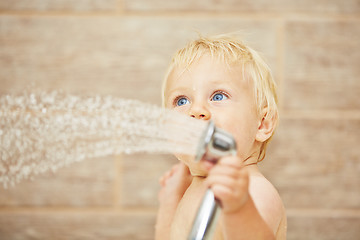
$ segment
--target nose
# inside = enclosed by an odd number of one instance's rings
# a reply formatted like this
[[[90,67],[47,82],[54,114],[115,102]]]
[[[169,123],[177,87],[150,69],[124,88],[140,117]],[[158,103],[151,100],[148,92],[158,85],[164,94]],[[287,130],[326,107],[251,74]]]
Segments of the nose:
[[[211,113],[206,106],[202,105],[193,105],[190,110],[189,113],[190,117],[197,118],[195,119],[209,120],[211,117]]]

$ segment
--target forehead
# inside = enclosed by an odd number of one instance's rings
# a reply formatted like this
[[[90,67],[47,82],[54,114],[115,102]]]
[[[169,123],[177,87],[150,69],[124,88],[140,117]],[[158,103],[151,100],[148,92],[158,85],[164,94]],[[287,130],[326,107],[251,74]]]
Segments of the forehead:
[[[201,84],[212,85],[231,84],[242,85],[248,85],[248,81],[246,79],[246,74],[244,73],[244,69],[243,64],[239,63],[235,64],[234,62],[230,64],[225,61],[215,58],[209,55],[205,55],[195,60],[191,65],[187,66],[184,64],[178,64],[173,67],[168,76],[166,80],[166,87],[165,91],[175,88],[184,86],[185,87],[190,87],[190,85],[197,85]]]

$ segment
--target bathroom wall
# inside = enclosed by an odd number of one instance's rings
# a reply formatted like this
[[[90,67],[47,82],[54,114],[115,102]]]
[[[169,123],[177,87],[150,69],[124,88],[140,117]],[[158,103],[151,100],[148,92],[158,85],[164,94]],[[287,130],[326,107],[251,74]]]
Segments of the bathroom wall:
[[[250,45],[264,54],[273,70],[279,87],[281,115],[280,125],[266,158],[260,165],[266,175],[276,186],[286,205],[288,216],[288,239],[359,239],[360,233],[360,113],[360,50],[360,0],[298,1],[276,0],[272,1],[254,0],[191,1],[129,0],[83,0],[79,1],[61,0],[0,0],[0,93],[20,91],[31,84],[44,89],[58,89],[78,95],[99,94],[138,99],[160,105],[160,84],[172,53],[200,32],[204,35],[239,31]],[[153,238],[157,205],[158,177],[177,161],[170,156],[137,154],[128,156],[112,156],[75,163],[54,173],[45,174],[7,189],[0,188],[0,240],[35,239],[106,239],[149,240]]]

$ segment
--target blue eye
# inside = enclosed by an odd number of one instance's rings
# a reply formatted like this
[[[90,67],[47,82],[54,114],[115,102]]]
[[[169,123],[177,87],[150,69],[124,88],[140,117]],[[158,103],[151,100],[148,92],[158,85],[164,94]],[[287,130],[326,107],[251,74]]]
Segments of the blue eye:
[[[211,100],[214,101],[220,101],[228,99],[228,97],[223,93],[218,93],[214,94]]]
[[[181,106],[189,103],[189,100],[187,98],[183,97],[182,97],[176,100],[176,106]]]

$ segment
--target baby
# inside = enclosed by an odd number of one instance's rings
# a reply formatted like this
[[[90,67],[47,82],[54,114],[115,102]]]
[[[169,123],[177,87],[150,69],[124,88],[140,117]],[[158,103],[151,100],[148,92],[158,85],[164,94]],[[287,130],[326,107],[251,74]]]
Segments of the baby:
[[[206,189],[211,188],[216,198],[221,202],[222,211],[214,235],[214,240],[225,239],[229,240],[242,239],[286,239],[286,215],[282,201],[278,193],[271,183],[262,175],[257,165],[265,156],[266,147],[274,132],[278,121],[277,99],[274,80],[268,67],[259,54],[235,38],[229,35],[221,35],[207,38],[201,37],[178,51],[173,58],[166,76],[163,88],[163,102],[166,108],[170,108],[194,118],[206,121],[213,120],[216,126],[232,134],[237,144],[237,156],[222,157],[216,165],[204,160],[197,162],[187,156],[177,156],[181,162],[176,165],[159,180],[162,186],[159,195],[160,203],[156,226],[156,240],[186,240],[189,233],[198,208]]]

